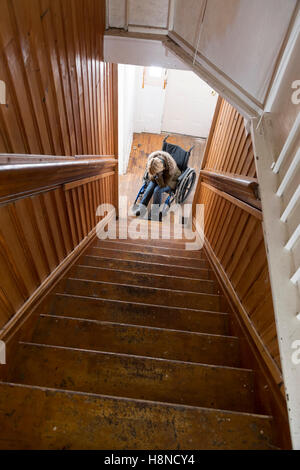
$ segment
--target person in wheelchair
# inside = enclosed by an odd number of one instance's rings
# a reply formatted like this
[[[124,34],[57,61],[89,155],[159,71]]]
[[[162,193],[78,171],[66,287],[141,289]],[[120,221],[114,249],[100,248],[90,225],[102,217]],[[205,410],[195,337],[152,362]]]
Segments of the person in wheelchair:
[[[134,216],[146,215],[147,207],[153,195],[153,206],[149,218],[160,221],[161,215],[159,207],[161,206],[162,198],[163,193],[170,193],[176,189],[178,179],[181,173],[174,158],[167,152],[160,150],[151,153],[148,158],[146,171],[147,171],[149,182],[138,207],[134,210]]]
[[[183,204],[187,199],[191,192],[196,182],[196,173],[194,169],[188,167],[189,159],[194,146],[187,151],[177,145],[167,142],[168,136],[166,136],[163,141],[162,150],[156,151],[149,155],[146,170],[143,179],[143,183],[136,197],[132,210],[136,216],[145,215],[147,211],[147,207],[153,194],[153,201],[152,210],[149,215],[149,219],[160,220],[167,214],[170,207],[174,201],[179,205]],[[169,193],[162,207],[160,207],[163,193]]]

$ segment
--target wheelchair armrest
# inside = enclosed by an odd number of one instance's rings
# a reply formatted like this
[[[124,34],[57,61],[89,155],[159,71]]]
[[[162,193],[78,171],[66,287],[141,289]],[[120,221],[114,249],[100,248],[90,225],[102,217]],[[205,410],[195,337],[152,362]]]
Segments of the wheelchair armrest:
[[[186,175],[190,169],[188,168],[183,172],[182,173],[178,178],[177,183],[179,185]]]

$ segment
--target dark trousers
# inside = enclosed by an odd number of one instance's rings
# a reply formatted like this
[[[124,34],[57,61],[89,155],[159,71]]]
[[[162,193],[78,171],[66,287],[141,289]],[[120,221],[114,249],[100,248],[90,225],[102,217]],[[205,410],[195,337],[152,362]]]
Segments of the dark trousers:
[[[141,203],[142,205],[147,207],[149,203],[152,196],[153,194],[153,204],[160,205],[161,205],[162,197],[163,193],[170,193],[171,189],[169,186],[163,187],[165,188],[160,188],[160,186],[158,186],[156,182],[154,182],[150,181],[142,198]]]

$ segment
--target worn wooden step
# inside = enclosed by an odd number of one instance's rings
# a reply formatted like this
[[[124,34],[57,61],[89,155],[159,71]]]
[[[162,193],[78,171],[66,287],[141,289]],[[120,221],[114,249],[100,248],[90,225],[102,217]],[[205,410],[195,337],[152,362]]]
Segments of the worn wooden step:
[[[229,325],[228,314],[224,313],[212,312],[195,310],[184,308],[176,308],[118,301],[89,298],[76,296],[65,294],[58,294],[53,297],[53,301],[50,304],[50,310],[46,309],[45,312],[49,312],[58,315],[68,316],[78,318],[146,326],[151,326],[161,328],[168,328],[206,333],[226,335],[229,330]]]
[[[125,271],[117,269],[112,269],[86,266],[82,265],[75,265],[68,273],[68,277],[72,278],[97,281],[101,281],[113,283],[125,284],[158,288],[162,288],[187,291],[215,294],[221,293],[216,282],[211,280],[191,279],[182,277],[153,274],[147,274],[130,271]]]
[[[181,250],[186,250],[186,246],[187,240],[185,239],[171,239],[154,238],[149,237],[147,240],[139,238],[137,239],[133,239],[129,237],[125,239],[118,238],[117,241],[124,244],[134,244],[138,246],[147,246],[163,248],[173,248]],[[97,238],[96,243],[99,241],[100,243],[104,240],[98,239]]]
[[[27,386],[1,383],[0,388],[0,412],[1,430],[0,449],[70,449],[129,450],[142,449],[165,450],[196,449],[202,450],[257,449],[272,449],[272,417],[251,414],[148,402],[121,398],[108,397]]]
[[[226,367],[219,367],[193,363],[141,357],[122,354],[90,351],[25,343],[19,343],[16,364],[7,380],[12,382],[78,391],[123,397],[214,408],[239,411],[253,412],[254,408],[253,385],[253,376],[251,371]]]
[[[47,315],[42,315],[39,319],[33,335],[31,341],[35,343],[111,352],[122,353],[143,356],[178,360],[182,361],[215,364],[219,364],[219,354],[224,348],[224,337],[222,336],[149,327],[85,320]],[[237,352],[236,342],[228,344],[227,362],[230,355],[236,356]]]
[[[206,259],[205,253],[201,250],[193,251],[184,249],[184,245],[180,248],[175,247],[171,245],[168,247],[157,245],[155,246],[151,245],[151,240],[147,241],[137,244],[133,239],[130,244],[129,240],[125,243],[121,240],[97,240],[93,246],[98,248],[102,248],[132,252],[136,252],[149,254],[154,255],[165,255],[169,256],[189,258],[198,259]]]
[[[106,248],[92,247],[85,252],[85,254],[95,256],[110,258],[115,258],[119,259],[140,261],[147,262],[170,265],[177,266],[177,270],[179,266],[186,266],[198,268],[210,268],[209,262],[204,259],[195,259],[187,257],[176,257],[168,255],[163,255],[144,253],[137,251],[119,250]]]
[[[110,258],[95,256],[91,256],[85,255],[80,258],[79,264],[87,266],[102,267],[113,269],[122,269],[137,272],[159,274],[169,276],[180,276],[189,278],[206,279],[214,279],[213,272],[206,268],[198,268],[182,266],[178,267],[179,266],[168,265],[156,263],[152,263],[151,256],[148,262],[132,260],[127,260],[116,258]]]
[[[115,284],[106,282],[71,279],[65,279],[60,284],[58,288],[58,292],[84,296],[95,297],[104,299],[121,300],[129,302],[136,302],[157,305],[161,305],[173,307],[186,307],[194,309],[214,311],[223,311],[226,306],[225,300],[221,295],[211,294],[204,294],[191,292],[152,288],[144,286],[136,286],[121,284]]]
[[[136,218],[130,220],[128,217],[127,223],[118,225],[117,235],[120,239],[125,236],[130,239],[135,241],[134,237],[146,241],[150,240],[154,238],[178,242],[190,242],[195,240],[196,236],[196,233],[181,224],[171,222],[170,226],[169,226],[157,221],[152,221],[150,222],[146,219],[141,219],[137,220]],[[134,222],[134,227],[131,226],[131,220]],[[163,222],[165,222],[165,218]]]

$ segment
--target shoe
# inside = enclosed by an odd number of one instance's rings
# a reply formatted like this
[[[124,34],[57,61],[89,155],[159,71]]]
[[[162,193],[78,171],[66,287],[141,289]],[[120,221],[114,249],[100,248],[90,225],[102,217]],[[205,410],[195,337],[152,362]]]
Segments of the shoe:
[[[133,215],[137,217],[139,217],[141,214],[141,212],[139,208],[137,208],[134,212],[133,210]]]
[[[143,218],[147,212],[147,207],[141,204],[141,205],[138,206],[134,209],[132,209],[132,212],[134,216],[138,217],[142,216]]]

